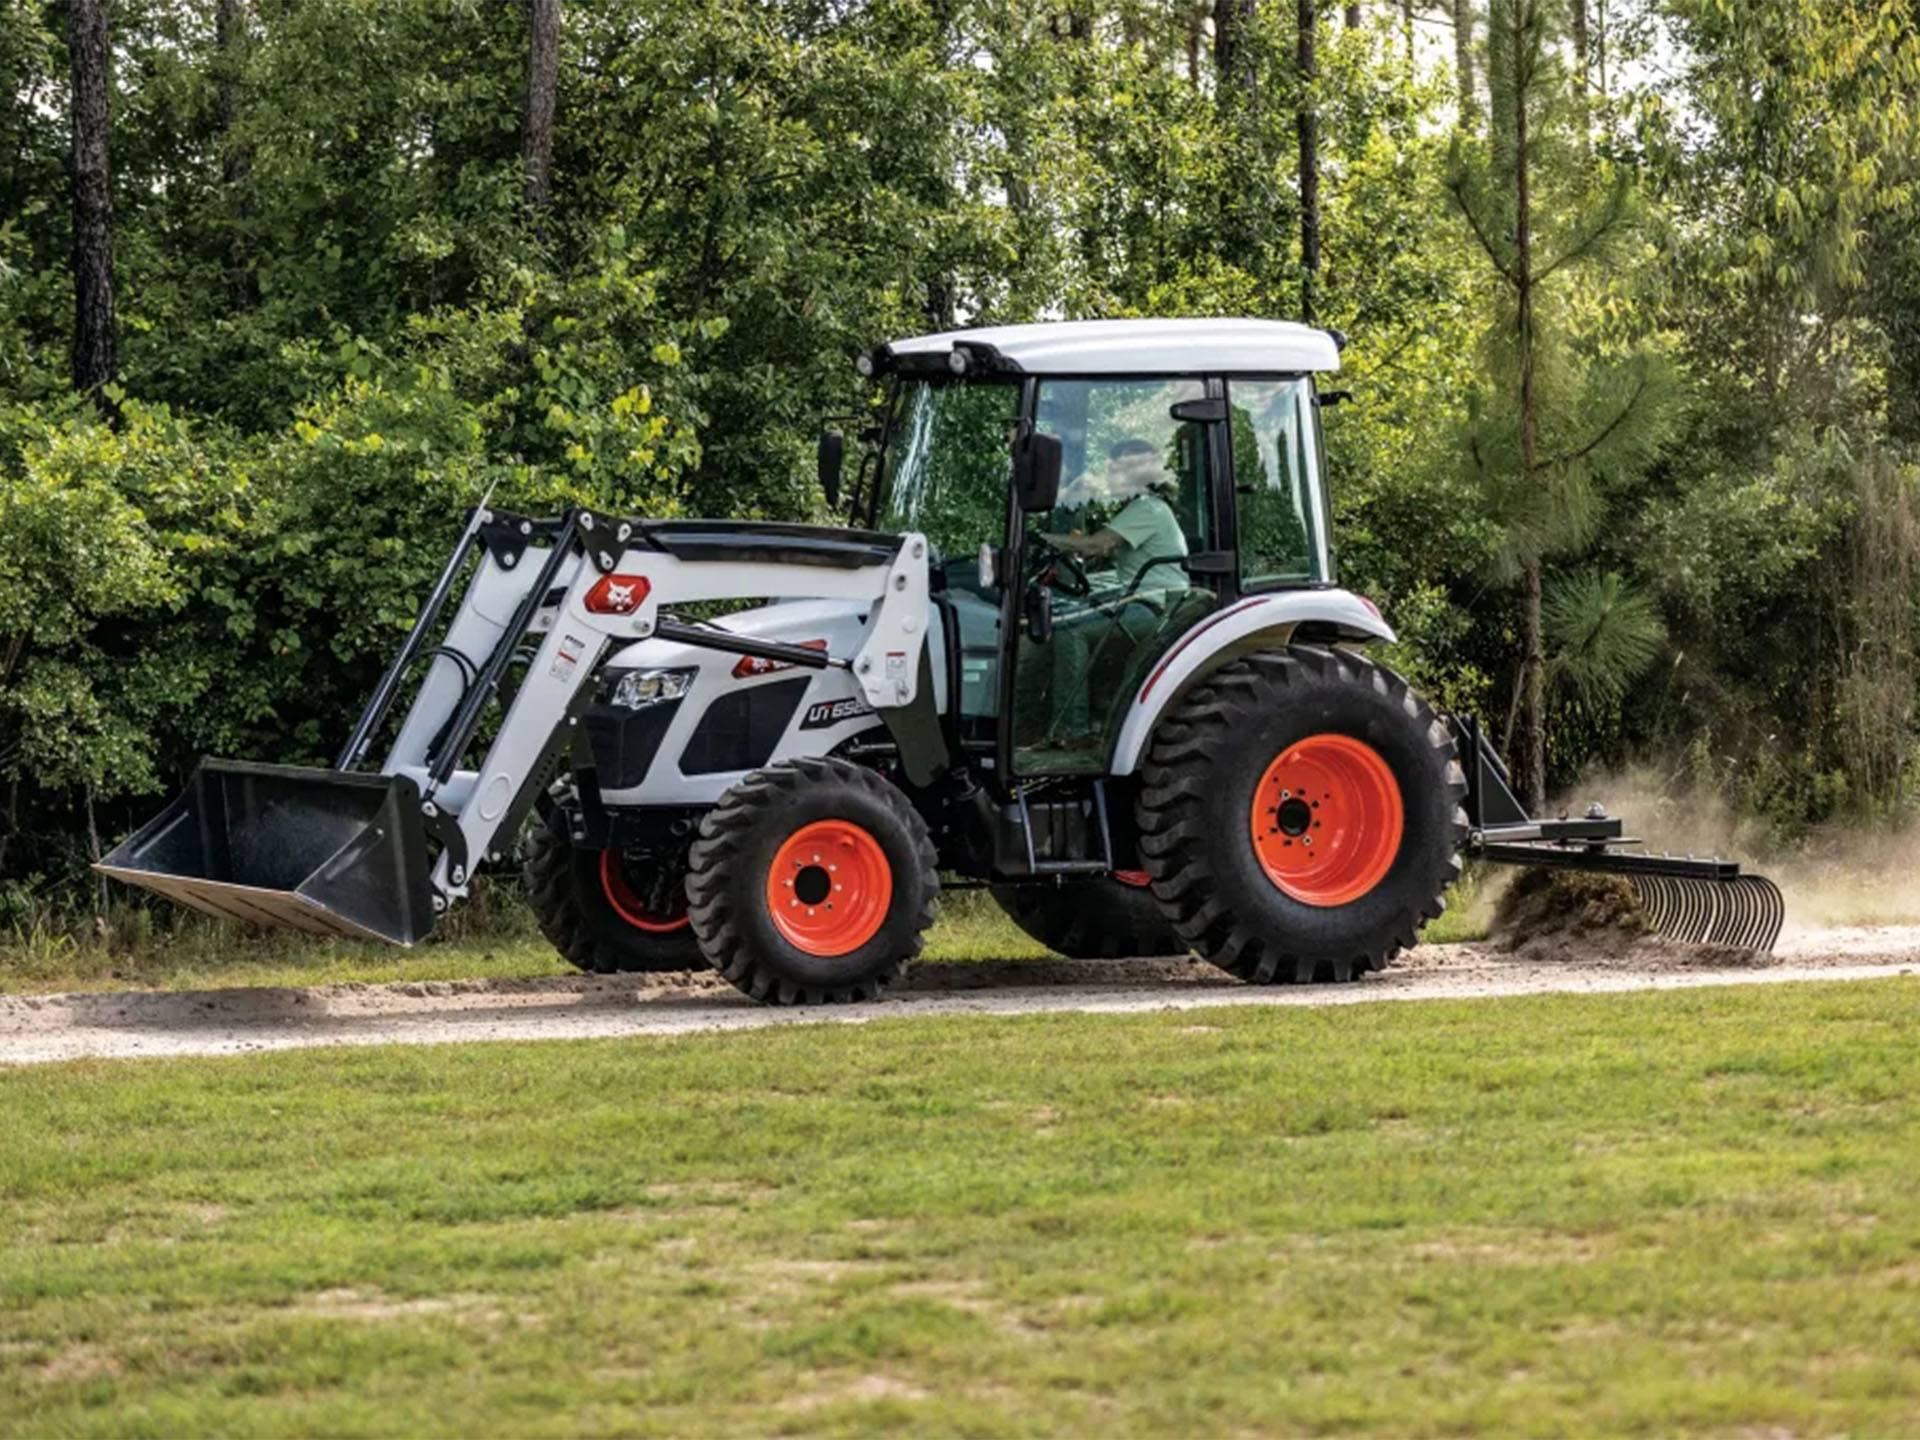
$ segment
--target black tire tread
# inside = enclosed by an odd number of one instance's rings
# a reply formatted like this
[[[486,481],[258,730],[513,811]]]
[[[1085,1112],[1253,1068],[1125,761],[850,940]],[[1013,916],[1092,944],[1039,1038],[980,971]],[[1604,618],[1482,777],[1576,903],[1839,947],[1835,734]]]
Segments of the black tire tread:
[[[1200,683],[1157,728],[1150,746],[1138,808],[1141,852],[1154,892],[1175,931],[1202,956],[1249,983],[1342,983],[1381,968],[1415,941],[1420,926],[1444,913],[1446,893],[1460,874],[1459,849],[1469,830],[1463,802],[1467,788],[1449,728],[1397,673],[1360,654],[1298,643],[1279,652],[1259,652],[1233,661]],[[1278,946],[1246,917],[1233,914],[1220,895],[1208,863],[1209,830],[1192,803],[1203,790],[1210,757],[1222,740],[1269,707],[1284,706],[1303,673],[1328,681],[1368,687],[1393,701],[1445,759],[1446,786],[1453,810],[1454,845],[1418,886],[1419,898],[1385,944],[1332,959],[1297,956]]]
[[[1155,905],[1150,928],[1142,929],[1131,916],[1120,920],[1111,908],[1099,908],[1098,901],[1114,899],[1093,887],[1119,887],[1121,883],[1106,876],[1087,880],[1071,880],[1056,886],[1040,884],[990,886],[992,896],[1021,932],[1059,954],[1074,959],[1113,959],[1184,954],[1188,947]]]
[[[523,872],[525,892],[539,929],[566,961],[585,972],[600,974],[649,973],[705,968],[705,961],[696,948],[673,937],[635,936],[630,942],[618,943],[597,932],[586,911],[587,905],[605,903],[597,895],[583,896],[576,849],[541,823],[531,826]]]
[[[691,852],[688,884],[689,912],[703,951],[714,968],[744,993],[765,1003],[785,1006],[850,1003],[877,999],[923,949],[925,931],[934,920],[938,890],[937,855],[925,822],[898,788],[876,772],[848,761],[825,757],[804,757],[781,762],[743,777],[703,818]],[[835,987],[805,986],[768,968],[747,941],[733,895],[725,881],[749,835],[781,794],[827,784],[855,785],[883,803],[907,829],[915,844],[921,895],[909,948],[880,971],[857,983]],[[895,874],[896,889],[910,878]]]

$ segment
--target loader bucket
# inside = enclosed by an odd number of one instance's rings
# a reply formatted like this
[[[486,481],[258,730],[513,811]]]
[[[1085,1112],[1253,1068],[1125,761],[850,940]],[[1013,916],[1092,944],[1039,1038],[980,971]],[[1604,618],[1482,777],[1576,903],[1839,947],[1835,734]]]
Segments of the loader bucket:
[[[257,924],[409,945],[425,937],[433,926],[429,865],[417,786],[403,777],[204,759],[183,794],[157,817],[109,853],[96,867],[107,875],[213,914]]]

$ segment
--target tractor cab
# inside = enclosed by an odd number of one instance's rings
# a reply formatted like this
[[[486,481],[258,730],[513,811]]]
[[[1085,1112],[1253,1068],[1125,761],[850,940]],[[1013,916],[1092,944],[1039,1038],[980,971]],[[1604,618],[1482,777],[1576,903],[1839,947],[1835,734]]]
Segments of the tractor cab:
[[[888,386],[881,424],[850,501],[856,522],[884,532],[926,534],[955,649],[962,744],[1015,778],[1102,774],[1133,696],[1172,646],[1213,612],[1251,594],[1329,585],[1332,569],[1316,374],[1338,368],[1338,348],[1328,332],[1272,321],[1143,320],[1012,326],[928,336],[880,347],[862,367]],[[1037,491],[1016,484],[1016,453],[1031,436],[1058,471]]]

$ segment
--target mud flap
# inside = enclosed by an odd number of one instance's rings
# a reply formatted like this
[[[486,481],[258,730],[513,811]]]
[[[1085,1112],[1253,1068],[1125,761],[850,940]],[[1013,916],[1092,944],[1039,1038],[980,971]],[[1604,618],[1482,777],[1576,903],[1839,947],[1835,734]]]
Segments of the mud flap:
[[[184,793],[163,812],[106,856],[95,868],[108,875],[218,916],[315,933],[412,945],[430,933],[434,921],[427,849],[417,785],[404,777],[209,759],[202,761]]]

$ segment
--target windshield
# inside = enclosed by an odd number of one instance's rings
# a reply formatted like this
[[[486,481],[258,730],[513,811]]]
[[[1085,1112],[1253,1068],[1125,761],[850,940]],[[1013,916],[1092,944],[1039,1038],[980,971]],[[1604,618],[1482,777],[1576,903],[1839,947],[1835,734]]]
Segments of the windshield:
[[[1004,530],[1011,462],[1010,437],[1020,395],[1016,384],[965,382],[904,381],[895,394],[892,421],[879,484],[878,528],[894,533],[917,531],[926,534],[936,550],[949,557],[969,554],[984,540],[997,539]]]

